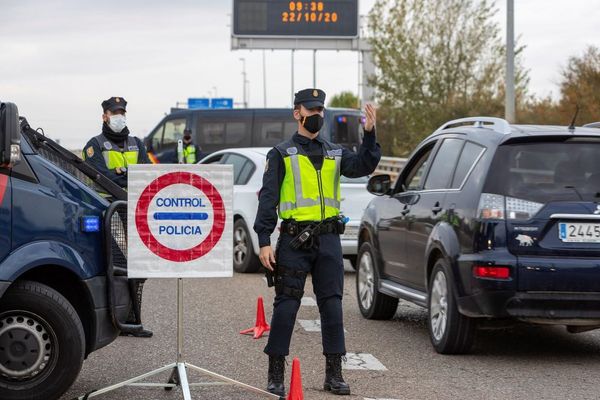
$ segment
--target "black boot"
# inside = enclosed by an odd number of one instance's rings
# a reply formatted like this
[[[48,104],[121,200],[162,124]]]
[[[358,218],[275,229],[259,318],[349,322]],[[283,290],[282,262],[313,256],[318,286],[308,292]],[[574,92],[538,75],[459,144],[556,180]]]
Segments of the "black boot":
[[[285,397],[284,377],[285,369],[285,356],[269,356],[268,381],[267,391],[274,394],[278,395],[281,397]]]
[[[122,332],[119,334],[122,336],[126,336],[144,338],[150,338],[153,336],[153,332],[149,330],[145,329],[143,329],[139,331],[126,333]]]
[[[342,354],[326,354],[326,374],[324,384],[324,391],[330,391],[334,394],[339,395],[350,395],[350,387],[344,380],[342,376]]]

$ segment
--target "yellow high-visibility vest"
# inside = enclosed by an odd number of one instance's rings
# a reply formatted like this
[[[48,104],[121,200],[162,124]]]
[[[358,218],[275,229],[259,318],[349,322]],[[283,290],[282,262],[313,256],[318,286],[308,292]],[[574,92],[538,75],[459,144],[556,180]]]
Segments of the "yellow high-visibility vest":
[[[138,158],[139,150],[137,142],[133,137],[128,136],[126,149],[121,150],[118,146],[114,145],[105,135],[101,134],[94,138],[98,143],[102,150],[102,154],[108,169],[126,168],[130,165],[138,163]]]
[[[184,147],[183,152],[183,157],[186,164],[195,164],[197,160],[196,157],[196,146],[192,144],[191,144],[186,147]]]
[[[342,149],[330,143],[326,143],[326,151],[321,169],[316,170],[310,159],[296,143],[289,141],[275,147],[282,155],[285,168],[285,175],[280,190],[279,215],[281,219],[292,219],[299,222],[316,221],[338,216],[340,212],[340,174]]]

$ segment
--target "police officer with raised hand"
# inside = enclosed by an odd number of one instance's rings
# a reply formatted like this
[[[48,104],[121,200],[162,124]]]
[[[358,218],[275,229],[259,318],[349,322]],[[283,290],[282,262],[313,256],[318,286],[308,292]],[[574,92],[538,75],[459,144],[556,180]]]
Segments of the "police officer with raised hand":
[[[330,142],[318,134],[323,124],[325,93],[321,90],[312,88],[299,91],[295,96],[293,114],[298,123],[298,130],[291,139],[278,145],[268,153],[254,229],[259,238],[261,264],[273,275],[276,294],[269,338],[264,351],[269,357],[268,382],[267,391],[285,397],[284,380],[285,358],[289,353],[289,347],[297,313],[303,296],[306,277],[310,272],[321,318],[322,344],[326,361],[324,390],[340,395],[350,394],[349,386],[342,377],[342,358],[346,353],[343,322],[342,303],[344,276],[343,257],[339,235],[344,231],[344,222],[340,213],[340,176],[359,177],[371,174],[375,169],[381,157],[380,147],[376,142],[375,132],[376,110],[372,105],[367,105],[363,142],[356,153]],[[275,255],[269,239],[277,224],[277,212],[282,220],[281,231]]]
[[[145,146],[139,138],[131,136],[126,124],[126,107],[127,103],[123,97],[112,97],[100,103],[103,109],[102,118],[103,122],[101,134],[94,137],[84,146],[83,159],[90,164],[98,171],[123,188],[127,189],[127,169],[130,164],[147,164],[151,163],[148,157]],[[129,323],[141,323],[141,303],[144,280],[129,280],[133,292],[137,296],[139,308],[131,313]],[[148,330],[143,330],[130,334],[137,337],[152,337],[153,333]]]

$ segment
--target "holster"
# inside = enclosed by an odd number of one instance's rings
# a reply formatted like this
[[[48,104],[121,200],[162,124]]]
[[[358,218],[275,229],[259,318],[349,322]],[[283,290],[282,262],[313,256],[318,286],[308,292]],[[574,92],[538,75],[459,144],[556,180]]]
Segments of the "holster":
[[[273,287],[275,284],[275,271],[271,271],[265,268],[265,275],[268,287]]]
[[[277,270],[277,274],[275,280],[275,291],[277,295],[282,294],[282,293],[291,297],[301,300],[305,291],[298,289],[292,288],[284,285],[284,276],[288,276],[294,278],[298,278],[305,279],[307,275],[307,272],[302,271],[285,267],[279,266]]]

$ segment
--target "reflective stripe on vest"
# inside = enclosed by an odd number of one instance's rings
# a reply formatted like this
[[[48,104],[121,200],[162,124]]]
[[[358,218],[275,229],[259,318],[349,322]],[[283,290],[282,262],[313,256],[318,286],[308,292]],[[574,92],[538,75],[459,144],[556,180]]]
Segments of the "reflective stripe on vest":
[[[127,149],[121,150],[110,141],[102,134],[96,137],[97,140],[102,150],[102,154],[108,169],[125,168],[129,165],[138,163],[138,157],[139,149],[136,140],[132,137],[127,137]]]
[[[183,154],[185,163],[188,164],[195,164],[196,162],[196,146],[192,144],[189,145],[183,149]]]
[[[284,156],[285,176],[280,191],[279,216],[283,219],[293,219],[297,221],[317,221],[339,215],[340,201],[340,179],[341,157],[324,157],[321,170],[317,171],[307,155],[299,154],[295,154]]]

